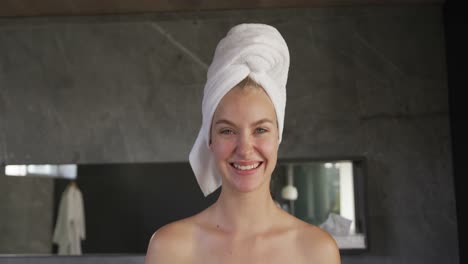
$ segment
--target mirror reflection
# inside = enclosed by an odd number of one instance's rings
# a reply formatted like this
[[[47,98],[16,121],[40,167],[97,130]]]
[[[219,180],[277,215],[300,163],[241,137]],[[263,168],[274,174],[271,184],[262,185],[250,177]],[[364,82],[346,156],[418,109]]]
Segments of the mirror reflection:
[[[33,255],[145,254],[148,241],[156,229],[172,221],[193,215],[214,203],[219,195],[220,189],[205,198],[199,189],[189,163],[142,163],[116,164],[76,164],[12,165],[4,166],[0,175],[0,201],[1,207],[0,228],[0,254]],[[362,160],[292,161],[279,160],[271,181],[271,193],[278,206],[301,219],[326,230],[335,238],[341,250],[366,249],[365,217],[363,202],[363,179]]]
[[[344,160],[340,161],[314,162],[281,162],[272,177],[273,187],[273,196],[278,203],[282,208],[306,222],[313,224],[320,227],[325,230],[333,236],[337,242],[340,249],[366,248],[365,231],[362,224],[357,225],[357,220],[362,221],[361,216],[357,215],[356,207],[355,184],[355,173],[360,173],[354,166],[359,166],[358,162],[354,162],[350,160]],[[358,186],[358,191],[363,192]]]

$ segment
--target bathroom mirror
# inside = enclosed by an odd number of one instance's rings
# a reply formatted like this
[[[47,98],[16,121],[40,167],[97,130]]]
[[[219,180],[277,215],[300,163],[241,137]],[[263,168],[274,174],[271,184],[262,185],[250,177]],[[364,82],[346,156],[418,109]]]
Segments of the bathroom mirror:
[[[108,254],[140,255],[146,253],[147,244],[154,231],[166,223],[195,214],[215,202],[221,189],[204,198],[194,178],[189,162],[174,163],[76,164],[76,178],[66,174],[49,164],[48,170],[36,164],[35,171],[21,175],[6,176],[12,173],[12,167],[2,166],[0,176],[0,256],[49,255],[59,254],[59,246],[52,242],[57,223],[59,208],[65,190],[73,183],[81,192],[84,206],[85,232],[85,239],[81,241],[81,255]],[[363,159],[329,159],[325,160],[279,160],[271,182],[272,196],[280,207],[307,222],[320,226],[332,234],[343,252],[361,250],[365,250],[367,246],[364,204],[364,166]]]
[[[306,222],[319,226],[333,236],[341,250],[367,250],[367,244],[364,196],[364,159],[353,158],[355,159],[335,159],[320,161],[298,160],[287,160],[279,161],[276,169],[272,177],[271,185],[272,195],[278,204],[285,210]]]

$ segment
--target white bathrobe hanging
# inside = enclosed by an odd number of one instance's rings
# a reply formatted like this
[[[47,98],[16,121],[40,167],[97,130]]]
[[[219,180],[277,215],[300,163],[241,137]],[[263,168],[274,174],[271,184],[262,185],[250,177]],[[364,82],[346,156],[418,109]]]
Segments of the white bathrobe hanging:
[[[63,193],[61,198],[57,220],[53,236],[53,242],[58,244],[58,255],[82,255],[81,244],[81,240],[85,240],[85,218],[83,200],[81,192],[75,184],[70,184]]]

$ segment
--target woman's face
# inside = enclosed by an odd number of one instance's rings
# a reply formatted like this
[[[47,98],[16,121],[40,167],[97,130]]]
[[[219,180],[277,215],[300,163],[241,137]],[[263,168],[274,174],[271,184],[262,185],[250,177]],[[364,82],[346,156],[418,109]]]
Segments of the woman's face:
[[[211,130],[211,141],[210,148],[214,155],[218,168],[223,176],[223,188],[230,188],[242,192],[250,192],[259,189],[260,187],[269,188],[269,181],[276,164],[279,139],[275,109],[270,99],[262,88],[247,87],[243,88],[235,87],[223,97],[214,114]]]

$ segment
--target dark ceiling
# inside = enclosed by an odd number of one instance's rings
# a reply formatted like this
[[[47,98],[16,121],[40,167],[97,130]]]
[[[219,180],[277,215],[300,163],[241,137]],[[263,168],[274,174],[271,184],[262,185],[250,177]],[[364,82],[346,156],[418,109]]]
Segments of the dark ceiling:
[[[0,0],[0,17],[44,16],[65,15],[91,15],[114,14],[148,13],[166,11],[191,11],[204,10],[227,9],[261,8],[300,7],[315,7],[357,5],[380,5],[407,4],[411,5],[420,4],[442,4],[445,0],[233,0],[229,1],[211,0]]]

